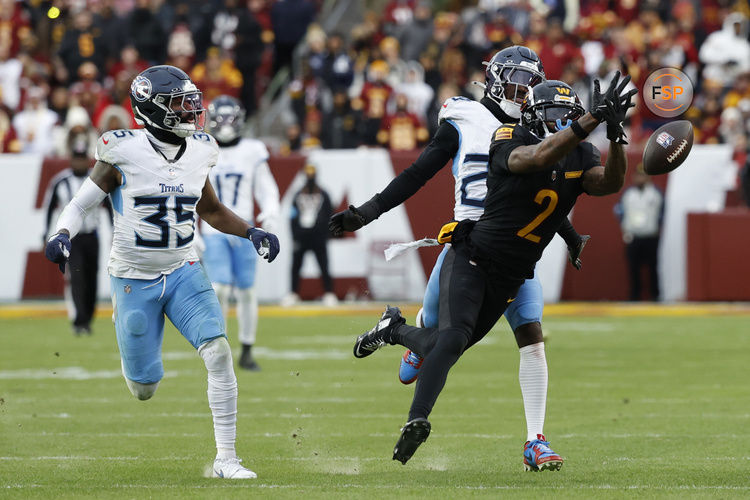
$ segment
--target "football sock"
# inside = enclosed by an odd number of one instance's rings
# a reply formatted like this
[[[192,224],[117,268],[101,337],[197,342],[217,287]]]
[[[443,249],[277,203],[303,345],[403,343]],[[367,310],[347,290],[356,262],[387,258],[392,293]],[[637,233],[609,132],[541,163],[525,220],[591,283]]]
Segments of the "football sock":
[[[229,285],[217,283],[211,283],[214,289],[222,309],[223,316],[226,318],[228,312],[229,304],[229,300],[231,295],[232,287]]]
[[[435,331],[434,334],[437,338],[436,343],[424,360],[416,386],[413,401],[409,413],[409,422],[415,418],[427,418],[445,384],[449,370],[455,364],[468,344],[468,340],[462,331],[454,329],[446,329],[439,332]],[[422,331],[420,335],[427,333],[432,337],[432,332]],[[417,329],[421,330],[433,330],[431,329]]]
[[[545,417],[548,380],[548,374],[544,343],[540,342],[520,348],[519,380],[523,398],[527,427],[527,441],[537,439],[537,434],[543,434],[543,429]]]
[[[245,355],[250,356],[251,354],[252,345],[248,344],[242,344],[241,347],[241,355],[242,357],[247,356]]]
[[[208,374],[208,401],[213,417],[216,446],[220,458],[232,458],[234,453],[236,436],[237,397],[238,393],[237,383],[233,368],[231,350],[226,337],[220,337],[203,344],[198,350],[199,354],[204,361]]]
[[[253,287],[245,289],[239,289],[236,291],[237,303],[237,312],[239,336],[239,341],[243,344],[255,344],[258,318],[258,305],[257,296],[254,291]]]
[[[426,357],[436,344],[438,337],[438,328],[421,328],[403,324],[395,329],[386,341],[392,344],[399,344],[408,348],[422,357]]]

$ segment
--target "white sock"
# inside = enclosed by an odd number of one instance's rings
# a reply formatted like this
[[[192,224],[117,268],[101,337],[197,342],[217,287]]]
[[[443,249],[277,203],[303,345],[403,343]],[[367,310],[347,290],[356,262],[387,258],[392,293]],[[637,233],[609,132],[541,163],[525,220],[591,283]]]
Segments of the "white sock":
[[[208,401],[213,417],[215,438],[217,450],[217,458],[235,458],[235,452],[237,403],[238,388],[233,368],[231,351],[228,341],[223,336],[203,344],[198,350],[199,354],[203,359],[208,372]]]
[[[232,287],[229,285],[218,283],[211,283],[214,289],[222,309],[222,312],[226,323],[226,318],[228,313],[229,307],[229,300],[231,296]]]
[[[258,301],[253,287],[245,289],[237,289],[237,312],[239,332],[238,335],[240,343],[246,345],[255,345],[258,319]]]
[[[537,434],[543,434],[543,429],[545,417],[548,380],[548,374],[544,343],[540,342],[520,348],[519,380],[523,398],[527,427],[527,441],[537,439]]]

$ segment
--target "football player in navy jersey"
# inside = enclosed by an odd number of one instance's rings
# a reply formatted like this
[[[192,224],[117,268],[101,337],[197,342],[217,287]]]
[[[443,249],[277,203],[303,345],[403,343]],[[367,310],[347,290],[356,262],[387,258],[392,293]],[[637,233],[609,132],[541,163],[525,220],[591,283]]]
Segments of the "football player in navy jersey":
[[[517,296],[523,283],[533,276],[536,262],[581,193],[598,196],[616,193],[622,187],[627,164],[623,146],[626,142],[622,124],[636,90],[621,95],[630,78],[620,81],[618,72],[604,94],[595,81],[591,112],[585,113],[573,88],[560,81],[544,81],[531,89],[522,106],[520,124],[502,124],[493,135],[490,152],[485,209],[478,221],[464,220],[453,229],[452,244],[444,259],[440,274],[440,319],[438,329],[407,326],[398,308],[388,307],[375,327],[357,338],[353,354],[359,358],[368,356],[385,344],[401,344],[424,358],[408,419],[394,450],[394,458],[405,464],[429,435],[431,427],[427,419],[446,381],[449,370],[466,349],[482,339]],[[524,444],[524,465],[527,470],[558,470],[564,462],[550,448],[545,438],[540,435]],[[606,122],[610,146],[606,165],[601,167],[599,153],[591,144],[582,141],[602,122]]]

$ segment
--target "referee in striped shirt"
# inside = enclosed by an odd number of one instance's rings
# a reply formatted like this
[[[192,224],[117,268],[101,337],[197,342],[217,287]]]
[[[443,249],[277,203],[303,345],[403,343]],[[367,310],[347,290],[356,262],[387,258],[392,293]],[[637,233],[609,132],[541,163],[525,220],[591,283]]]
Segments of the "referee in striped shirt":
[[[100,216],[99,211],[93,211],[85,218],[80,232],[72,240],[72,245],[66,277],[65,296],[74,334],[78,335],[91,333],[91,323],[94,313],[97,296],[97,286],[99,251],[99,240],[97,232]],[[89,145],[85,134],[79,134],[70,141],[71,160],[70,167],[57,174],[51,181],[46,194],[46,220],[45,243],[53,227],[53,222],[61,209],[70,202],[89,174],[90,160],[88,153]],[[107,210],[110,220],[113,220],[112,208],[108,198],[103,201],[103,207]]]

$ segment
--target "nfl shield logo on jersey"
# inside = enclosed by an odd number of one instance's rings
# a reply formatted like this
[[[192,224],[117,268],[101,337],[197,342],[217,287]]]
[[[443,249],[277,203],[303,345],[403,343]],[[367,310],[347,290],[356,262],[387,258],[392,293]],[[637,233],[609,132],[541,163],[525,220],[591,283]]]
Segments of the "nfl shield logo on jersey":
[[[130,294],[131,292],[131,286],[129,285],[125,285],[124,288],[124,290],[126,294]]]
[[[670,146],[671,146],[674,140],[674,137],[670,135],[670,134],[666,132],[662,132],[656,139],[657,143],[666,149]]]
[[[131,93],[136,100],[140,102],[145,101],[151,97],[152,90],[152,86],[151,81],[147,78],[139,74],[133,81],[131,85]]]

